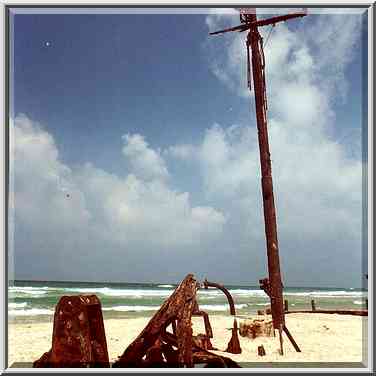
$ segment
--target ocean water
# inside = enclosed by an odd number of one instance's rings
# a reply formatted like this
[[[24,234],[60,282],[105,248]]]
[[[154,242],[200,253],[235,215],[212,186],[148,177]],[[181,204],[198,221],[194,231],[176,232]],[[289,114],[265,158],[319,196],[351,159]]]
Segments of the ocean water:
[[[10,321],[52,321],[55,307],[61,296],[65,295],[96,294],[101,302],[104,318],[127,318],[145,316],[150,316],[158,310],[161,305],[172,293],[177,285],[167,284],[112,283],[111,283],[20,281],[14,281],[8,288],[8,317]],[[311,299],[315,300],[316,308],[327,309],[360,309],[366,307],[367,292],[360,289],[330,288],[284,288],[284,299],[288,300],[290,310],[311,309]],[[234,300],[237,316],[245,316],[254,314],[259,310],[269,306],[269,299],[265,293],[256,286],[243,286],[225,285],[229,290]],[[206,311],[210,314],[226,314],[230,315],[227,300],[224,294],[218,289],[211,288],[207,290],[199,289],[197,297],[200,309]]]

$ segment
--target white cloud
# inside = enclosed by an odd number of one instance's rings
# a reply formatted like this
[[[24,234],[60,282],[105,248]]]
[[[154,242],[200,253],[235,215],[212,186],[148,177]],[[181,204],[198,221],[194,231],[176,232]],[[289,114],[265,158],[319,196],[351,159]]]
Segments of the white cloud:
[[[320,85],[324,90],[333,95],[334,100],[340,99],[344,100],[348,90],[345,72],[346,67],[356,54],[360,54],[363,46],[359,45],[362,18],[361,14],[339,14],[335,15],[326,15],[314,16],[315,20],[308,32],[303,34],[304,41],[312,46],[315,55],[320,57],[315,60],[315,68],[320,75],[331,78],[327,80],[320,80]]]
[[[305,273],[311,274],[313,265],[316,270],[335,268],[340,258],[346,270],[352,270],[352,281],[360,281],[362,214],[362,163],[358,153],[354,152],[351,158],[342,139],[337,141],[332,132],[336,122],[333,98],[346,98],[346,69],[355,53],[354,44],[360,37],[360,15],[312,16],[313,17],[304,27],[294,32],[290,30],[288,24],[277,25],[265,50],[268,100],[269,133],[281,254],[287,270],[292,278]],[[201,171],[208,200],[213,199],[227,214],[227,227],[232,229],[233,242],[255,244],[263,235],[259,156],[256,126],[225,127],[216,124],[206,130],[202,140],[197,143],[198,167]],[[229,36],[220,36],[218,40],[207,42],[209,63],[214,74],[232,91],[245,98],[247,94],[245,89],[246,73],[245,64],[246,54],[243,34],[233,33]],[[232,19],[209,15],[206,22],[213,29],[231,26]],[[299,260],[300,272],[294,271],[294,260]],[[361,118],[355,127],[361,128]],[[337,279],[327,273],[324,277]],[[244,124],[248,124],[249,119],[244,119]]]
[[[229,20],[231,20],[235,22],[239,20],[239,14],[237,10],[232,8],[211,8],[210,7],[209,12],[210,17],[206,17],[205,21],[207,26],[208,26],[210,32],[216,31],[218,27],[218,25],[225,21],[225,23]]]
[[[77,178],[88,200],[92,205],[92,211],[101,214],[100,224],[110,236],[113,241],[125,244],[140,244],[154,246],[179,247],[207,240],[219,234],[225,221],[223,214],[210,207],[192,207],[188,192],[181,193],[173,191],[160,180],[144,181],[132,174],[123,179],[87,164],[77,172]]]
[[[249,128],[237,127],[231,127],[225,130],[217,124],[212,127],[207,129],[201,144],[198,149],[199,161],[206,190],[208,195],[224,195],[228,197],[233,197],[238,195],[242,196],[250,189],[248,184],[258,171],[256,148],[254,148],[255,144],[255,138]],[[250,144],[254,147],[249,148]]]
[[[181,144],[177,145],[171,146],[164,150],[164,152],[167,156],[171,156],[178,159],[184,160],[188,160],[194,158],[195,158],[197,151],[195,147],[195,146],[188,144]]]
[[[344,70],[355,54],[360,51],[361,46],[356,46],[361,26],[361,14],[343,14],[311,15],[284,23],[277,24],[273,30],[265,51],[268,86],[268,92],[277,92],[288,81],[303,81],[319,80],[320,88],[333,96],[333,90],[337,90],[335,97],[343,100],[347,90]],[[246,33],[233,33],[214,36],[205,43],[209,63],[213,73],[234,92],[241,96],[248,97],[249,93],[246,87],[245,79],[246,69],[246,50],[245,45]],[[206,19],[206,23],[210,26],[209,30],[218,29],[233,26],[239,23],[234,15],[221,15],[209,14]],[[259,30],[265,39],[269,31],[269,27],[264,27]],[[296,32],[292,32],[289,28],[289,23],[297,24],[298,28]],[[322,75],[330,79],[321,80]]]
[[[21,266],[26,259],[35,262],[35,272],[45,273],[51,278],[54,271],[61,274],[56,278],[85,278],[85,265],[107,257],[116,273],[121,265],[113,262],[122,252],[124,257],[136,260],[166,252],[175,255],[189,247],[198,248],[207,246],[221,236],[226,219],[220,211],[208,206],[193,206],[188,192],[177,192],[169,187],[164,178],[169,175],[161,154],[150,148],[141,135],[126,135],[123,153],[135,171],[124,178],[111,174],[88,163],[73,170],[61,161],[53,137],[39,125],[24,115],[18,115],[10,127],[11,141],[11,173],[13,180],[15,223],[15,259],[19,277],[31,275],[27,266]],[[65,264],[68,259],[72,269],[67,270]],[[140,266],[144,273],[148,267]]]
[[[283,179],[294,181],[297,176],[300,183],[312,188],[322,184],[333,184],[333,196],[342,188],[340,181],[347,181],[347,193],[360,192],[361,161],[346,158],[344,146],[327,137],[335,119],[332,98],[334,89],[342,95],[346,93],[342,90],[346,87],[345,70],[354,55],[354,45],[360,35],[360,15],[346,15],[330,15],[310,16],[294,22],[305,23],[304,29],[298,27],[296,32],[291,31],[287,23],[276,26],[265,50],[268,104],[269,127],[272,159],[276,161],[279,171],[283,171]],[[234,169],[232,165],[240,166],[247,161],[247,168],[243,169],[243,178],[250,177],[251,158],[256,163],[257,146],[253,140],[249,142],[245,152],[239,152],[236,148],[244,148],[242,134],[235,145],[225,141],[226,130],[214,125],[206,134],[202,146],[203,166],[211,165],[210,173],[214,171],[213,159],[221,166],[222,172],[220,180],[211,175],[212,186],[221,189],[222,185],[219,181],[242,181],[234,178]],[[241,86],[245,81],[245,54],[244,39],[233,33],[231,40],[222,39],[222,44],[216,44],[216,53],[219,48],[225,49],[223,53],[209,54],[216,64],[222,66],[221,75],[228,80],[230,89]],[[208,14],[206,23],[223,27],[223,19]],[[243,134],[255,133],[255,129],[244,128]],[[226,174],[226,166],[231,166]],[[229,26],[230,19],[225,20]],[[209,150],[206,158],[205,150]]]
[[[74,181],[71,169],[65,165],[59,160],[58,151],[52,136],[38,125],[33,123],[26,115],[22,114],[14,118],[14,123],[11,127],[10,153],[11,159],[10,174],[12,175],[15,213],[17,219],[21,219],[26,223],[41,230],[46,227],[62,225],[66,228],[76,228],[89,222],[90,214],[86,208],[85,197]]]
[[[166,179],[168,176],[168,172],[164,161],[161,156],[159,151],[156,151],[150,148],[142,135],[136,134],[132,135],[128,134],[123,136],[124,143],[123,153],[129,162],[134,173],[135,174],[143,179],[149,180],[154,179]]]

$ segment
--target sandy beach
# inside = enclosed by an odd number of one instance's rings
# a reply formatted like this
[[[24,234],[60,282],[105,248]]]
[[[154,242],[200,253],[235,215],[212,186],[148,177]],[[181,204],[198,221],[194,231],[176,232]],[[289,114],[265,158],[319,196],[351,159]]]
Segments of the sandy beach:
[[[284,335],[284,349],[285,353],[282,357],[278,352],[279,344],[278,337],[259,337],[255,339],[251,339],[239,336],[242,353],[237,355],[218,351],[218,354],[230,357],[237,362],[343,362],[366,363],[367,325],[367,317],[331,314],[317,314],[297,313],[286,315],[286,324],[302,351],[300,354],[296,352],[286,337]],[[52,322],[14,324],[9,322],[9,366],[16,362],[24,362],[29,363],[39,358],[42,354],[51,348]],[[122,319],[111,319],[105,320],[106,337],[110,360],[114,362],[137,336],[149,321],[150,317]],[[220,350],[225,350],[231,335],[233,316],[212,315],[210,318],[214,335],[212,345]],[[193,334],[204,333],[202,318],[194,317],[193,322]],[[260,345],[264,345],[266,355],[262,357],[258,356],[256,348]],[[244,320],[239,317],[238,322]]]

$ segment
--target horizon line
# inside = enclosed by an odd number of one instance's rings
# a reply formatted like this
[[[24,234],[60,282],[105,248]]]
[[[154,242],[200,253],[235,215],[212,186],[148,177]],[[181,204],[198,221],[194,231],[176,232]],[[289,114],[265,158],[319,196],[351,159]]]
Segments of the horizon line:
[[[67,280],[46,280],[18,279],[14,279],[13,282],[38,282],[75,283],[100,284],[106,284],[104,283],[113,284],[134,284],[138,285],[147,284],[157,285],[168,284],[177,286],[180,282],[128,282],[114,281],[116,282],[110,281],[89,281]],[[294,286],[284,286],[284,288],[301,288],[318,289],[322,288],[339,289],[362,289],[367,290],[366,286],[361,286],[359,287],[355,286],[351,287],[337,286]],[[240,283],[227,283],[228,286],[253,287],[258,288],[260,287],[257,285],[248,285]]]

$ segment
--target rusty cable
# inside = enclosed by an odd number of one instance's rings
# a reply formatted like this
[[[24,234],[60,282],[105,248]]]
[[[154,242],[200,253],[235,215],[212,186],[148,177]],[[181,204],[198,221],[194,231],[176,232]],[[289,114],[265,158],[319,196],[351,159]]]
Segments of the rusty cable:
[[[252,90],[251,85],[251,76],[250,59],[250,54],[249,49],[250,47],[248,37],[246,42],[247,50],[247,85],[250,91]]]

